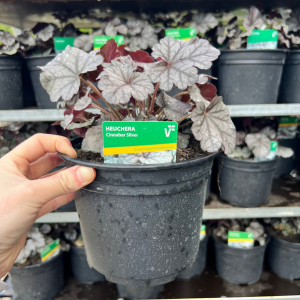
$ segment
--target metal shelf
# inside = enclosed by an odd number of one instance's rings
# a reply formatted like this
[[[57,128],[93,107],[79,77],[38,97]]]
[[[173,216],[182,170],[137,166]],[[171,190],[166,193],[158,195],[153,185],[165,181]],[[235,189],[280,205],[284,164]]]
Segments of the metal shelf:
[[[231,117],[248,117],[269,116],[273,116],[300,115],[300,104],[274,104],[270,105],[264,104],[259,105],[228,105],[229,111]],[[23,109],[21,110],[0,110],[0,121],[23,122],[30,122],[53,121],[58,121],[63,119],[63,110],[59,111],[55,109]],[[88,111],[96,113],[100,112],[96,109],[89,109]]]

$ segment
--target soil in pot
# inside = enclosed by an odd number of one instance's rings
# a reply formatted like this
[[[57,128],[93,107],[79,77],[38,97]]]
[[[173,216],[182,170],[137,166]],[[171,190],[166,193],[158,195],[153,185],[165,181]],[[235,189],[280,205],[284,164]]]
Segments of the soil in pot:
[[[40,109],[56,109],[56,103],[51,101],[49,96],[45,89],[42,86],[40,82],[40,77],[41,71],[36,67],[40,66],[44,66],[52,60],[55,56],[55,54],[50,55],[40,56],[35,56],[26,58],[27,67],[29,71],[34,92],[36,101],[37,104]]]
[[[93,269],[89,267],[87,260],[86,252],[84,247],[78,247],[71,245],[70,252],[70,258],[72,271],[75,278],[80,282],[86,284],[91,284],[95,282],[101,281],[105,281],[105,276]]]
[[[68,167],[75,165],[81,165],[96,168],[96,177],[95,181],[75,194],[76,204],[89,265],[106,276],[107,280],[123,285],[140,286],[155,286],[174,280],[178,273],[194,261],[198,250],[199,242],[199,233],[205,197],[207,181],[212,165],[213,159],[217,154],[208,155],[172,164],[146,165],[112,165],[72,158],[59,154],[66,162]]]
[[[300,103],[300,88],[299,84],[300,80],[300,50],[290,50],[287,55],[284,67],[283,72],[280,89],[279,99],[278,99],[280,103]]]
[[[193,266],[188,267],[182,272],[177,276],[177,278],[182,279],[189,279],[202,273],[206,265],[207,248],[209,237],[207,236],[206,235],[202,241],[201,240],[199,245],[199,249],[195,262],[191,265]]]
[[[17,55],[8,56],[4,55],[0,55],[0,92],[1,90],[0,97],[0,110],[6,110],[19,109],[23,108],[23,100],[22,77],[22,59]]]
[[[272,185],[273,178],[276,166],[277,160],[260,161],[236,159],[233,159],[223,155],[223,164],[220,177],[221,198],[233,205],[245,207],[256,207],[267,203],[268,201]]]
[[[152,286],[146,287],[138,287],[128,286],[117,284],[117,287],[120,297],[132,300],[139,299],[156,299],[158,295],[163,289],[163,285]]]
[[[250,284],[254,283],[260,279],[262,271],[265,252],[267,243],[263,246],[257,246],[247,249],[243,249],[230,247],[226,244],[213,236],[214,245],[215,249],[215,256],[216,268],[219,275],[225,280],[232,283],[237,284]]]
[[[279,88],[286,54],[286,50],[253,50],[241,49],[239,50],[222,50],[218,62],[218,86],[219,94],[222,95],[224,103],[228,105],[255,104],[272,104],[277,103]]]
[[[30,266],[20,267],[15,266],[10,270],[9,274],[13,287],[14,291],[17,296],[17,299],[24,300],[50,300],[61,291],[64,285],[64,274],[63,255],[63,251],[61,253],[48,261]]]
[[[300,235],[298,234],[293,235],[289,236],[284,236],[280,231],[270,227],[268,228],[271,238],[270,243],[268,247],[267,254],[267,258],[268,264],[271,270],[279,276],[283,278],[291,280],[300,279]]]

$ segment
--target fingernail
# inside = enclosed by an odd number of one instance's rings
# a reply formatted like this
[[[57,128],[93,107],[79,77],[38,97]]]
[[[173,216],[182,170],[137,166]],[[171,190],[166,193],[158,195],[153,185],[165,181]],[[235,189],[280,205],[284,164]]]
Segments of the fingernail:
[[[85,167],[81,167],[76,171],[76,175],[79,181],[83,183],[88,182],[93,180],[95,175],[94,170],[91,168]]]

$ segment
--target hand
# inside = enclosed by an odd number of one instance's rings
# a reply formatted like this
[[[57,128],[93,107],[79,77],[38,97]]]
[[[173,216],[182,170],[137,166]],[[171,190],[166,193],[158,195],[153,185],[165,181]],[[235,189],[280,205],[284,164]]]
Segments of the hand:
[[[62,161],[56,154],[57,151],[76,157],[76,153],[68,139],[60,136],[41,134],[37,134],[27,140],[0,159],[0,218],[1,222],[0,229],[0,278],[2,278],[12,267],[19,253],[25,245],[27,233],[38,218],[75,199],[73,193],[93,181],[95,177],[95,173],[94,169],[85,167],[75,166],[45,178],[40,178],[44,175],[60,164]]]

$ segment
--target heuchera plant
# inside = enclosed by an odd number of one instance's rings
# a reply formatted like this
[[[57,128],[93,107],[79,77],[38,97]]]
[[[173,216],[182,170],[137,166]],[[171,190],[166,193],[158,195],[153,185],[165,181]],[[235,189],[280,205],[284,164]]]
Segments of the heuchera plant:
[[[101,153],[103,149],[102,140],[102,122],[107,120],[116,121],[177,121],[180,129],[192,123],[191,129],[195,139],[199,141],[203,151],[214,152],[222,148],[226,154],[232,153],[235,147],[236,134],[235,127],[230,119],[228,109],[224,104],[221,97],[217,96],[215,86],[208,82],[208,75],[198,75],[198,69],[209,69],[213,61],[218,58],[220,52],[209,44],[206,40],[196,37],[186,41],[176,40],[171,37],[165,37],[153,47],[152,56],[141,50],[133,52],[125,45],[118,46],[114,40],[110,40],[99,50],[88,53],[76,48],[68,47],[52,61],[43,67],[39,67],[42,71],[40,78],[42,86],[48,91],[52,102],[58,102],[58,108],[65,108],[64,120],[54,124],[59,124],[65,129],[73,130],[83,138],[82,150]],[[184,148],[188,146],[189,136],[179,133],[178,138],[178,148]],[[167,94],[175,86],[183,91],[172,98]],[[99,110],[99,115],[87,112],[87,108],[95,108]],[[99,100],[103,101],[107,106],[102,105]]]

